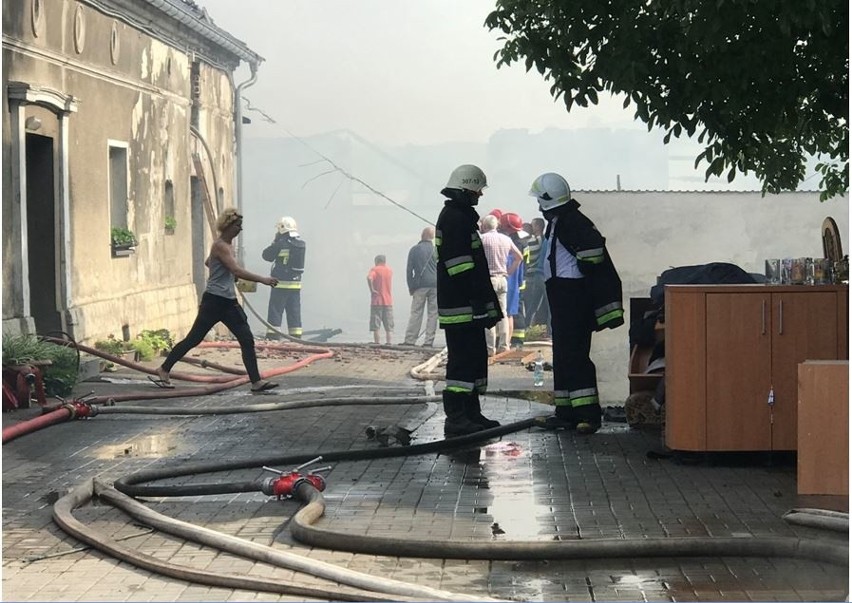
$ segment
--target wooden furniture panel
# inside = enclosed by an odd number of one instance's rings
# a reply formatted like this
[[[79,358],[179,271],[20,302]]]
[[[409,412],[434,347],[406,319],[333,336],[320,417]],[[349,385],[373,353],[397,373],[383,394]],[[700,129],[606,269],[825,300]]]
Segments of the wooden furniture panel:
[[[848,359],[848,286],[675,285],[666,287],[666,445],[675,450],[695,451],[756,450],[795,450],[798,442],[797,366],[805,360]]]
[[[798,421],[797,490],[799,495],[837,495],[848,496],[849,476],[848,418],[849,400],[849,361],[809,361],[798,365]]]
[[[771,337],[769,333],[769,309],[770,295],[725,293],[715,294],[706,294],[706,411],[704,419],[707,425],[706,450],[732,451],[770,449],[772,443],[771,414],[768,398],[770,387],[771,357]]]
[[[629,393],[633,394],[638,392],[655,391],[664,374],[658,371],[650,373],[646,372],[649,364],[649,360],[654,350],[653,346],[647,346],[633,345],[630,352],[628,371]],[[630,315],[631,327],[634,322],[641,320],[645,313],[653,307],[651,298],[630,298]],[[664,325],[657,323],[655,327],[655,338],[658,343],[664,340]]]
[[[651,373],[646,372],[653,348],[634,345],[629,358],[629,368],[628,377],[630,394],[646,391],[654,392],[659,382],[663,377],[663,373],[659,372]]]
[[[797,446],[798,365],[806,360],[825,360],[838,358],[838,336],[836,327],[837,305],[837,296],[831,292],[808,291],[800,293],[772,293],[772,330],[771,371],[774,402],[772,409],[772,437],[771,450],[795,450]]]
[[[674,450],[703,451],[706,445],[705,354],[705,301],[703,292],[687,289],[666,287],[665,293],[666,351],[666,420],[665,431],[666,445]],[[671,395],[675,395],[676,403],[670,403]]]

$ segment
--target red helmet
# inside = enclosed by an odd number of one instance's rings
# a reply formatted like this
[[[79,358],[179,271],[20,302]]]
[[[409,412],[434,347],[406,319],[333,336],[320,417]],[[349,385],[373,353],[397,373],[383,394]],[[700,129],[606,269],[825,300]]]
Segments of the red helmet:
[[[518,214],[509,212],[504,214],[500,218],[500,225],[503,230],[513,232],[520,232],[523,228],[523,220]]]
[[[495,209],[491,211],[488,215],[492,215],[495,216],[499,222],[501,218],[503,214],[503,213],[500,209]]]

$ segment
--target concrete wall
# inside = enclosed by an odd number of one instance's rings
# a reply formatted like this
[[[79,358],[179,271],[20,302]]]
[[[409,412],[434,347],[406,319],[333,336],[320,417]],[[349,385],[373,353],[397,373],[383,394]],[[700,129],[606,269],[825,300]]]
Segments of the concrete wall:
[[[202,262],[211,238],[193,239],[193,231],[207,232],[206,223],[194,227],[191,203],[192,152],[203,153],[206,176],[214,199],[212,171],[227,200],[233,198],[234,176],[233,86],[228,69],[209,64],[126,23],[73,0],[40,1],[39,26],[33,27],[33,0],[4,1],[4,27],[3,80],[50,88],[76,101],[76,111],[68,115],[67,179],[69,222],[62,225],[62,199],[57,196],[57,233],[65,233],[68,240],[67,279],[59,287],[67,293],[65,316],[69,330],[83,343],[112,334],[120,336],[123,325],[128,325],[132,336],[144,329],[167,328],[178,335],[186,332],[195,316],[197,302],[192,263]],[[3,185],[3,332],[33,330],[35,325],[24,300],[25,283],[13,267],[28,260],[21,236],[16,234],[15,207],[21,207],[12,176],[11,160],[15,143],[10,132],[8,95],[4,86]],[[110,242],[109,144],[126,145],[128,184],[127,221],[139,244],[130,257],[112,257]],[[199,91],[198,126],[213,155],[209,160],[190,133],[191,107],[191,66],[194,58],[199,61]],[[43,124],[38,134],[54,136],[58,119],[52,110],[28,103],[21,108],[27,115],[40,115]],[[172,235],[164,227],[167,182],[173,192],[177,227]],[[62,266],[56,266],[58,280],[65,278]]]

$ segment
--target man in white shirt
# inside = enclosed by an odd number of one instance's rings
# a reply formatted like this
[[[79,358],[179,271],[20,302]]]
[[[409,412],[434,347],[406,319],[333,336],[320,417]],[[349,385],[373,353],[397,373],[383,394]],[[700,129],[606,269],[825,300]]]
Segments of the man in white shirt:
[[[507,277],[515,272],[523,260],[523,256],[517,247],[508,236],[497,231],[499,220],[495,215],[487,215],[482,219],[481,232],[481,238],[489,268],[491,282],[498,299],[504,317],[497,325],[486,332],[486,342],[489,356],[509,350],[508,331],[508,320],[506,316],[507,292]]]

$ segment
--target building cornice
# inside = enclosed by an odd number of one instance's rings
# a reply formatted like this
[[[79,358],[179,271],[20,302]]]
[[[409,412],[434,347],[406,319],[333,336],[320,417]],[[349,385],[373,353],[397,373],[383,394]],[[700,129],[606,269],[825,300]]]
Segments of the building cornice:
[[[241,60],[247,62],[254,70],[264,59],[231,34],[215,25],[206,15],[206,11],[182,0],[79,0],[83,3],[107,15],[125,22],[133,27],[152,35],[175,47],[201,55],[215,65],[225,65],[231,70],[235,70]]]

